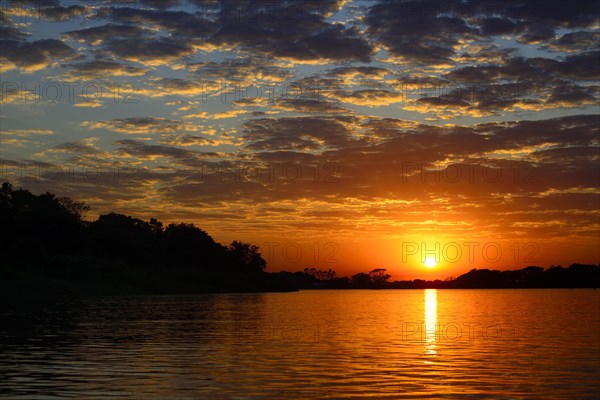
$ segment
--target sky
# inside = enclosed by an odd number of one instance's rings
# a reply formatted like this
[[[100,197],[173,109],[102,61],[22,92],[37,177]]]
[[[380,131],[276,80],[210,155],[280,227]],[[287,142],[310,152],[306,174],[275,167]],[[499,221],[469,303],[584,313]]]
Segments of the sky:
[[[70,1],[0,1],[0,69],[1,73],[0,179],[38,193],[48,191],[90,204],[89,220],[112,211],[144,219],[194,223],[224,245],[236,239],[260,246],[269,271],[332,268],[341,276],[383,267],[396,279],[444,279],[477,268],[503,269],[600,262],[600,173],[599,154],[600,3],[589,1],[524,1],[484,2],[356,0],[122,0]]]

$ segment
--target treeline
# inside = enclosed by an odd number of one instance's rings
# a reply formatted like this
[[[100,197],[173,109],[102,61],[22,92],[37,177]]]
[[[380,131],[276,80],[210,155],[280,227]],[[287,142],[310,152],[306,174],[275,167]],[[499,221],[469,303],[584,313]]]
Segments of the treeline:
[[[301,272],[291,272],[283,271],[276,273],[284,280],[289,282],[298,289],[358,289],[381,288],[390,287],[388,281],[391,276],[386,273],[386,269],[382,268],[376,268],[367,273],[364,272],[358,273],[350,277],[338,277],[336,271],[330,269],[325,271],[314,268],[306,268]]]
[[[420,279],[389,282],[390,275],[386,273],[386,269],[378,268],[367,273],[363,272],[347,277],[338,277],[334,270],[323,271],[313,268],[305,268],[303,272],[279,272],[280,277],[290,282],[298,289],[416,289],[435,288],[439,289],[496,288],[596,288],[600,287],[600,265],[573,264],[566,268],[559,266],[553,266],[545,270],[541,267],[531,266],[518,270],[503,271],[484,269],[475,269],[456,278],[450,278],[443,280],[424,280]]]
[[[264,271],[266,263],[256,245],[234,241],[228,247],[215,242],[209,234],[192,224],[176,223],[166,225],[154,218],[147,221],[116,213],[101,215],[96,221],[86,221],[84,217],[89,208],[83,203],[49,193],[35,195],[24,189],[15,189],[7,182],[0,189],[0,223],[3,265],[0,269],[0,277],[6,284],[38,281],[46,289],[50,289],[43,282],[53,283],[65,290],[83,291],[86,286],[92,291],[105,292],[113,287],[118,292],[137,291],[141,292],[256,291],[295,290],[291,285]]]

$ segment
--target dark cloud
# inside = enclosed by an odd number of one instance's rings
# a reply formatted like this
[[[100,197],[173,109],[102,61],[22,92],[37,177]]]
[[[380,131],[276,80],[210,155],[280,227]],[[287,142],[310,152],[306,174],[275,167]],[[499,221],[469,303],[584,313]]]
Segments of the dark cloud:
[[[37,0],[9,0],[8,5],[15,7],[56,7],[60,6],[61,0],[43,0],[45,1]]]
[[[597,50],[600,46],[600,32],[596,31],[579,31],[565,34],[556,39],[550,41],[542,46],[542,49],[559,52],[577,52],[593,50]]]
[[[93,79],[110,77],[115,76],[138,76],[146,74],[148,71],[145,69],[110,61],[97,60],[76,64],[66,65],[70,68],[67,74],[67,76],[74,78]]]
[[[18,67],[28,70],[36,70],[46,67],[53,59],[62,60],[74,58],[76,54],[73,49],[61,41],[56,39],[45,39],[32,42],[24,42],[12,40],[0,40],[0,60],[5,64],[5,68],[11,69],[11,66]]]
[[[92,129],[106,129],[121,133],[132,134],[172,133],[176,132],[197,130],[199,128],[194,125],[164,118],[150,117],[130,117],[130,118],[106,120],[107,121],[91,121],[83,122],[82,126]]]
[[[516,107],[533,110],[550,109],[564,107],[577,107],[593,104],[598,101],[598,91],[589,82],[597,82],[600,78],[600,67],[597,60],[600,59],[600,51],[571,54],[558,59],[535,57],[530,58],[516,57],[508,58],[499,63],[495,63],[457,68],[441,76],[439,80],[420,85],[419,89],[429,94],[420,99],[418,103],[425,103],[437,107],[446,107],[469,108],[475,116],[477,110],[493,113],[502,110],[510,110]]]
[[[180,165],[196,166],[201,165],[201,160],[218,156],[213,152],[202,152],[194,151],[173,146],[159,145],[150,145],[140,141],[130,140],[121,140],[114,143],[120,146],[117,151],[122,155],[138,158],[144,160],[152,160],[158,158],[168,158]]]
[[[410,13],[407,3],[392,1],[380,1],[369,9],[365,17],[365,21],[368,27],[367,33],[382,45],[393,55],[414,63],[429,64],[453,64],[452,58],[456,53],[455,47],[462,40],[476,40],[479,36],[479,30],[467,24],[465,20],[454,16],[435,15],[434,19],[424,21],[422,15]],[[439,2],[423,2],[417,6],[435,10],[439,9]]]
[[[161,9],[165,9],[169,8],[174,7],[180,4],[180,0],[140,0],[142,5]]]
[[[188,41],[167,38],[153,39],[145,38],[125,39],[116,39],[108,41],[105,50],[109,55],[125,60],[151,66],[168,64],[183,57],[190,56],[196,51]]]
[[[25,39],[27,35],[24,33],[13,27],[9,26],[0,26],[0,38],[3,40],[17,41]]]
[[[324,18],[330,16],[335,12],[341,9],[345,2],[345,0],[237,0],[188,0],[197,6],[201,12],[211,12],[217,15],[221,20],[252,21],[258,23],[263,20],[270,19],[284,19],[289,22],[294,21],[297,17],[308,15],[317,18]]]
[[[505,149],[509,148],[516,149],[522,146],[529,146],[549,142],[556,142],[563,146],[584,145],[593,145],[600,130],[597,124],[598,117],[594,115],[578,115],[538,121],[522,121],[511,123],[498,123],[477,125],[475,129],[476,133],[486,133],[485,140],[487,145],[493,146],[497,149]]]
[[[403,93],[390,90],[378,89],[362,89],[350,92],[337,92],[336,97],[339,101],[353,104],[373,107],[392,104],[401,102],[405,99],[405,95]]]
[[[112,11],[118,15],[119,22],[133,24],[136,26],[146,26],[165,30],[174,36],[180,36],[189,38],[190,40],[196,38],[204,38],[213,33],[218,27],[215,22],[209,20],[204,18],[198,13],[191,13],[183,11],[151,10],[126,7],[122,7]]]
[[[79,5],[58,6],[44,7],[39,7],[40,2],[37,6],[35,10],[35,17],[39,18],[43,18],[50,21],[59,22],[73,21],[77,17],[79,17],[86,14],[86,7]]]
[[[341,0],[307,0],[285,1],[242,0],[232,1],[199,0],[190,2],[199,8],[193,12],[166,10],[180,3],[172,0],[164,2],[149,0],[144,0],[141,8],[121,7],[107,7],[99,13],[106,17],[117,15],[119,22],[154,27],[167,31],[173,37],[184,37],[199,48],[211,48],[222,45],[233,46],[271,56],[276,55],[305,60],[332,59],[351,59],[368,60],[371,50],[368,45],[353,28],[345,28],[338,24],[325,23],[324,19],[340,8],[345,3]],[[352,46],[344,49],[335,48],[339,45]],[[277,32],[284,27],[286,32]]]
[[[584,29],[591,28],[598,18],[600,7],[597,2],[580,1],[572,2],[507,1],[499,3],[492,3],[481,1],[458,3],[453,2],[381,0],[368,9],[365,20],[368,27],[367,32],[377,41],[383,44],[392,54],[410,62],[418,62],[424,64],[452,64],[457,52],[456,45],[473,40],[482,41],[490,40],[496,36],[505,35],[514,36],[520,43],[533,44],[553,40],[558,28],[575,29]],[[563,44],[569,45],[568,37]]]
[[[563,107],[576,106],[574,107],[581,106],[588,104],[597,105],[599,100],[597,87],[585,87],[568,84],[563,85],[558,85],[551,90],[550,95],[546,100],[544,104],[551,106]]]
[[[512,20],[507,18],[493,17],[483,18],[479,21],[479,25],[482,34],[487,36],[506,35],[511,34],[522,29],[520,25]]]
[[[355,78],[381,78],[389,74],[393,74],[393,71],[385,68],[369,66],[347,66],[345,67],[341,67],[335,68],[327,72],[324,76],[328,76],[336,78],[344,77]]]
[[[313,100],[309,99],[279,99],[272,107],[273,109],[298,113],[306,113],[317,114],[326,113],[324,114],[333,113],[342,113],[347,114],[351,112],[347,109],[342,107],[333,102]]]
[[[269,14],[279,17],[266,18],[259,23],[255,20],[239,17],[246,15],[248,2],[240,2],[226,3],[230,8],[224,8],[221,12],[220,28],[211,38],[211,42],[217,45],[228,45],[274,57],[282,57],[300,61],[330,60],[335,61],[369,61],[373,52],[371,45],[364,39],[356,28],[338,23],[326,22],[323,14],[311,11],[314,7],[318,8],[317,2],[299,2],[296,6],[301,10],[292,17],[286,17],[287,13],[286,8],[290,3],[284,2],[273,6],[273,3],[259,2],[254,4],[259,9],[269,7]],[[337,4],[336,1],[328,4]]]
[[[521,33],[517,40],[518,42],[528,44],[536,44],[542,42],[547,41],[555,37],[555,27],[549,25],[538,23],[529,23],[520,29]]]
[[[174,135],[164,135],[160,142],[162,144],[173,146],[181,146],[185,147],[190,146],[205,146],[210,145],[215,142],[210,139],[204,137],[187,134],[178,134]]]
[[[598,146],[585,147],[581,146],[569,146],[571,147],[552,148],[552,149],[536,151],[531,155],[534,159],[540,162],[558,163],[565,164],[572,164],[577,161],[585,160],[593,162],[597,162],[600,158],[600,155]]]
[[[140,94],[147,94],[158,97],[173,95],[186,96],[196,96],[201,97],[208,94],[210,91],[214,91],[218,90],[213,85],[209,85],[209,82],[200,80],[191,80],[175,78],[166,78],[154,77],[145,82],[148,87],[147,91],[140,91]]]
[[[188,64],[187,69],[196,73],[200,78],[205,79],[211,78],[217,80],[234,82],[239,81],[250,82],[248,83],[263,81],[273,82],[284,81],[292,76],[292,72],[290,68],[286,68],[277,63],[272,59],[255,56],[253,57],[232,59],[228,59],[220,62],[206,61]]]
[[[296,118],[269,118],[250,120],[244,123],[245,137],[249,144],[247,148],[253,150],[286,150],[311,151],[324,150],[328,148],[334,148],[345,145],[349,138],[350,131],[344,119],[332,118],[300,117]]]
[[[100,150],[88,142],[82,141],[77,142],[66,142],[53,147],[50,151],[61,153],[59,152],[70,153],[77,153],[85,155],[94,155],[100,153]]]
[[[523,2],[516,0],[511,0],[507,5],[508,12],[507,16],[513,15],[520,19],[529,23],[537,23],[566,28],[576,28],[589,27],[595,23],[597,23],[597,19],[600,12],[600,5],[598,2],[582,0],[575,0],[567,2],[557,1],[529,1]]]
[[[534,57],[530,58],[516,57],[505,60],[502,64],[493,64],[463,67],[448,73],[443,77],[451,81],[478,82],[505,80],[511,80],[524,82],[528,81],[537,83],[541,85],[550,84],[561,79],[570,79],[576,81],[594,81],[600,78],[600,67],[598,63],[600,51],[590,52],[570,55],[562,59],[557,60],[548,58]]]
[[[113,40],[117,38],[130,38],[143,37],[146,31],[147,30],[139,26],[118,24],[109,23],[105,25],[67,32],[64,35],[69,38],[86,42],[92,44],[98,44],[109,39]]]
[[[557,73],[562,77],[576,81],[596,81],[600,80],[600,50],[569,55],[563,61],[556,64],[554,69],[550,69],[547,73]],[[550,60],[549,64],[553,64]]]

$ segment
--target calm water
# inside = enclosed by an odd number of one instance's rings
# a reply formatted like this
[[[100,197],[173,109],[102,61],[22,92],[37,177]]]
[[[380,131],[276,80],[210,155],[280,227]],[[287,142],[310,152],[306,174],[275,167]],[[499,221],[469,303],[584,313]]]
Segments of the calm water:
[[[307,291],[298,293],[90,298],[68,303],[46,305],[44,309],[8,310],[3,306],[0,333],[0,397],[89,398],[97,397],[238,399],[243,398],[412,398],[580,399],[600,397],[600,387],[596,380],[600,373],[600,290],[410,290],[380,291],[358,290],[354,291]]]

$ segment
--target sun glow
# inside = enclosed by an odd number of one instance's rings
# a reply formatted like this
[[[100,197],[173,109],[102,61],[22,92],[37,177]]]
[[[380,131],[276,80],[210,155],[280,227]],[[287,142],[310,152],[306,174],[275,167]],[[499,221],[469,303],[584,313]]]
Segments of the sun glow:
[[[431,268],[435,267],[437,264],[435,257],[427,256],[424,263],[426,267]]]

